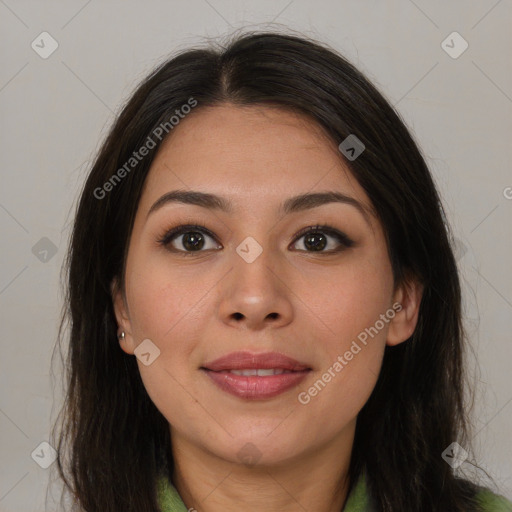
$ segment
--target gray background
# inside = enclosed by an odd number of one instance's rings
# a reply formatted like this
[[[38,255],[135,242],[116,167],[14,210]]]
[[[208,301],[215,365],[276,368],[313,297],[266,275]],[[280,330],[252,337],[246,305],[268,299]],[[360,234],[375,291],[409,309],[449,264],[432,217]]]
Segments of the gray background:
[[[150,1],[32,1],[0,0],[1,53],[0,84],[1,152],[0,229],[2,239],[0,275],[1,346],[0,417],[0,511],[43,511],[50,469],[42,469],[30,456],[49,435],[50,426],[58,411],[62,389],[58,370],[54,380],[50,373],[52,350],[55,342],[62,299],[59,275],[69,232],[70,213],[93,156],[119,107],[142,77],[171,52],[242,27],[272,29],[282,25],[322,40],[340,51],[372,79],[397,108],[419,142],[437,182],[454,232],[457,255],[464,277],[465,319],[474,352],[470,365],[477,392],[474,416],[476,458],[461,466],[470,474],[475,461],[493,476],[504,494],[512,499],[512,445],[510,438],[512,389],[510,385],[512,286],[510,267],[512,249],[512,204],[511,143],[512,77],[510,64],[512,1],[390,1],[280,0],[238,1],[230,0]],[[30,45],[44,30],[50,33],[60,46],[45,60]],[[448,55],[440,44],[456,30],[470,45],[457,59]],[[45,458],[49,451],[43,447],[38,450]]]

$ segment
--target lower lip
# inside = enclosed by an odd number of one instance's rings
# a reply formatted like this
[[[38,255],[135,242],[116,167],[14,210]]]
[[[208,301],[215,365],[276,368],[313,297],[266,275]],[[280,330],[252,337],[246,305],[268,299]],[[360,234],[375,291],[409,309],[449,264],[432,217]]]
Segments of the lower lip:
[[[310,370],[307,370],[268,376],[242,376],[227,372],[217,372],[209,370],[203,370],[219,388],[226,392],[241,398],[254,400],[259,399],[266,399],[274,397],[296,386],[306,377]]]

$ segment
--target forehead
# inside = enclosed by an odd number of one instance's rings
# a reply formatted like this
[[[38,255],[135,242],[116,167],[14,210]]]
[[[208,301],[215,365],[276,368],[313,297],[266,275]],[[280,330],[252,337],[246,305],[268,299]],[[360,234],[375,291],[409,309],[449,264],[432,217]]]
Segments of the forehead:
[[[337,146],[318,125],[305,116],[287,110],[260,106],[243,107],[231,105],[198,108],[193,113],[181,120],[161,146],[151,166],[140,207],[148,209],[153,201],[169,190],[180,189],[193,189],[224,196],[241,209],[255,203],[276,206],[289,196],[320,190],[339,191],[350,195],[371,208],[370,201],[341,158]]]

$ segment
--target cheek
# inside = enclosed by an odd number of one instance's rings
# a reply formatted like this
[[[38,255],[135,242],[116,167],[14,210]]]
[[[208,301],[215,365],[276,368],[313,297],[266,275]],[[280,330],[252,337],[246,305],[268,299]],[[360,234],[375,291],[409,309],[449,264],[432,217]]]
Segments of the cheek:
[[[318,375],[318,379],[311,383],[310,387],[301,391],[299,406],[306,423],[311,422],[311,418],[322,418],[321,427],[309,427],[305,431],[311,442],[320,435],[327,438],[337,435],[343,428],[356,420],[358,415],[368,400],[377,382],[381,357],[381,348],[376,347],[370,351],[359,353],[338,372],[332,366],[330,371],[325,367],[326,372]],[[321,432],[316,431],[321,428]]]
[[[333,266],[327,271],[317,271],[302,282],[300,296],[307,307],[310,320],[320,329],[319,334],[325,339],[324,346],[333,359],[348,349],[352,341],[359,337],[364,339],[364,333],[374,325],[389,308],[393,282],[390,268],[384,259],[357,256],[355,255],[338,266]],[[389,323],[378,322],[379,333],[370,338],[377,341],[374,345],[385,339]]]
[[[309,298],[303,301],[310,306],[310,316],[317,329],[317,346],[322,346],[322,355],[314,384],[307,389],[301,388],[306,394],[302,403],[309,400],[308,404],[319,413],[334,407],[330,416],[333,426],[356,416],[369,397],[376,383],[381,366],[389,323],[395,311],[389,312],[393,281],[390,268],[385,260],[378,264],[373,263],[378,259],[353,258],[328,273],[319,273],[310,280],[310,287],[304,282],[303,295]]]
[[[205,313],[201,311],[205,303],[204,285],[192,275],[172,269],[160,262],[156,262],[148,256],[142,257],[146,264],[136,266],[137,260],[133,258],[133,272],[128,265],[126,283],[132,331],[137,344],[146,339],[150,339],[160,349],[160,354],[153,363],[147,366],[137,359],[138,368],[146,391],[157,408],[171,424],[184,424],[184,429],[190,429],[192,425],[201,425],[202,410],[189,392],[193,388],[191,380],[191,355],[197,343],[200,319]]]
[[[163,347],[174,339],[186,340],[191,338],[188,330],[192,331],[192,325],[197,328],[202,309],[206,303],[204,279],[198,280],[197,276],[185,269],[165,265],[158,259],[142,256],[143,265],[134,260],[134,267],[138,269],[127,277],[127,290],[132,328],[137,339],[141,340],[147,338],[154,340]]]

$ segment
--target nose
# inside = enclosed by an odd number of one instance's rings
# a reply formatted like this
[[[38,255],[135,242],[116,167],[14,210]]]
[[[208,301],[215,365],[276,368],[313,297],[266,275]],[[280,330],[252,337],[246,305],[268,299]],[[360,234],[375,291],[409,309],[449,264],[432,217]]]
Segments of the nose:
[[[220,320],[232,327],[249,329],[256,331],[271,327],[273,328],[282,327],[290,323],[293,316],[293,307],[291,301],[292,292],[283,268],[277,266],[276,261],[272,262],[269,252],[264,250],[256,259],[249,264],[235,252],[233,259],[233,266],[231,270],[220,283],[221,291],[221,300],[219,306]]]

